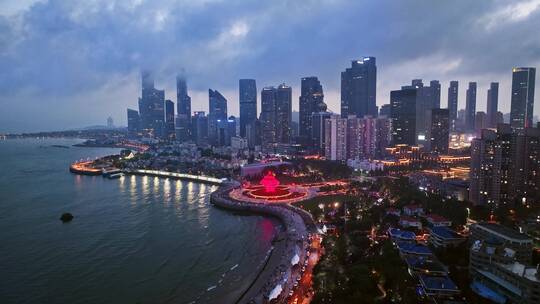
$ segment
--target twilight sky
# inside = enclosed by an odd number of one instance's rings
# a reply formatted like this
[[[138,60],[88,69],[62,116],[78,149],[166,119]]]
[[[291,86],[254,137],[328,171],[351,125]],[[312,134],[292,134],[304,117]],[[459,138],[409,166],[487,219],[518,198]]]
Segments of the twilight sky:
[[[275,0],[269,1],[219,0],[0,0],[0,132],[13,132],[69,129],[105,123],[107,117],[112,115],[117,125],[126,125],[126,107],[137,108],[137,98],[140,94],[139,71],[143,68],[153,69],[156,76],[156,87],[166,89],[166,97],[176,102],[175,89],[175,74],[182,68],[186,69],[193,110],[208,110],[207,88],[218,89],[229,101],[229,114],[238,115],[238,78],[256,78],[258,92],[265,86],[287,83],[293,87],[293,109],[297,109],[300,78],[306,76],[318,76],[324,86],[326,102],[331,110],[339,112],[340,72],[350,65],[350,60],[364,56],[376,56],[378,68],[377,105],[388,103],[390,91],[410,82],[412,78],[437,79],[442,83],[441,105],[446,105],[449,80],[460,80],[459,108],[465,108],[465,88],[469,81],[478,81],[477,110],[485,110],[487,88],[492,80],[500,82],[499,107],[504,113],[509,111],[511,68],[515,66],[531,66],[540,68],[540,0],[509,1],[503,0],[484,1],[380,0],[367,1],[353,0]],[[540,114],[540,80],[536,81],[535,115]]]

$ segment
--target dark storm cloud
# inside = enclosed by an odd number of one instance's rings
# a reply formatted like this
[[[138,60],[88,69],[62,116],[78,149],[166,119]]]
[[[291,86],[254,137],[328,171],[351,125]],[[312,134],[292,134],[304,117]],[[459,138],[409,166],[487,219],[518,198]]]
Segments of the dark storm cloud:
[[[256,77],[258,87],[286,82],[293,85],[297,96],[300,76],[318,75],[324,84],[329,108],[339,109],[339,73],[348,65],[350,60],[365,55],[376,56],[379,69],[378,104],[388,103],[388,92],[417,77],[442,80],[444,104],[447,81],[454,79],[460,80],[463,93],[466,81],[479,81],[480,91],[491,81],[501,81],[501,96],[508,95],[510,72],[512,66],[537,66],[540,61],[540,16],[539,1],[342,1],[338,0],[304,1],[188,1],[108,1],[102,0],[40,1],[13,9],[15,1],[8,4],[10,13],[0,16],[0,104],[5,111],[0,112],[0,130],[60,129],[102,122],[110,114],[121,124],[125,121],[125,107],[135,107],[139,88],[138,72],[142,67],[155,70],[158,87],[164,87],[168,98],[174,99],[174,75],[182,68],[187,69],[195,109],[204,109],[207,103],[206,90],[210,87],[224,91],[233,112],[237,112],[237,80],[243,77]],[[502,97],[502,109],[508,110],[507,98]],[[483,94],[479,93],[479,104],[483,103]]]

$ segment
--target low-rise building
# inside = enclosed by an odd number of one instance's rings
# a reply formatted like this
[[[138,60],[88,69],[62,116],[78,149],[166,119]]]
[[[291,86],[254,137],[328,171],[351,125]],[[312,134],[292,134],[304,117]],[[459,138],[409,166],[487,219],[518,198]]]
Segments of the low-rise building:
[[[466,239],[462,236],[458,234],[454,231],[447,227],[441,226],[434,226],[430,228],[430,234],[428,242],[436,248],[443,248],[456,246],[464,242]]]
[[[422,224],[420,220],[416,218],[410,216],[406,216],[404,215],[400,217],[399,224],[401,227],[406,228],[414,227],[415,228],[420,229],[422,228]]]
[[[424,212],[423,207],[419,205],[416,205],[412,204],[410,205],[404,206],[403,209],[404,214],[411,216],[416,215],[422,215]]]
[[[450,227],[452,224],[452,222],[444,217],[441,216],[436,214],[429,214],[431,215],[427,215],[426,218],[427,222],[433,227]]]

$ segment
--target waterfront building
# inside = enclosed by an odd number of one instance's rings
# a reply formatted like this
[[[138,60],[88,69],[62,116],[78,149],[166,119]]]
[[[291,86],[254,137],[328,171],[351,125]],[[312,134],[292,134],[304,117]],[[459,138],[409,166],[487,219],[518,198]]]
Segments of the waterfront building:
[[[498,111],[498,95],[499,83],[497,82],[491,82],[489,90],[488,88],[487,99],[487,120],[486,127],[492,128],[496,128],[498,123],[498,119],[497,115]]]
[[[341,113],[342,117],[346,118],[350,115],[355,115],[361,117],[368,115],[377,117],[376,94],[377,70],[375,57],[364,57],[359,60],[353,60],[350,68],[341,73]]]
[[[142,71],[142,95],[138,101],[139,106],[140,124],[143,136],[153,138],[158,138],[163,136],[165,127],[164,90],[157,90],[154,86],[154,80],[150,72],[146,71]]]
[[[325,157],[330,160],[346,161],[347,157],[347,118],[342,118],[338,115],[332,115],[332,116],[324,120],[325,126]]]
[[[183,72],[176,76],[177,98],[177,105],[176,134],[176,139],[180,141],[185,141],[192,138],[192,132],[191,109],[191,98],[188,94],[186,77]]]
[[[466,98],[465,121],[465,130],[468,131],[473,131],[475,126],[476,103],[477,87],[477,83],[475,82],[469,82],[469,86],[466,92]]]
[[[533,112],[534,104],[535,82],[535,73],[536,69],[531,67],[522,67],[518,68],[513,68],[512,73],[512,85],[511,106],[510,121],[512,128],[523,129],[529,127],[533,127]]]
[[[214,145],[218,144],[219,140],[218,131],[218,122],[224,122],[226,125],[227,119],[227,100],[219,91],[215,90],[209,89],[209,103],[208,126],[208,137],[210,144]]]
[[[128,136],[133,137],[137,137],[140,133],[140,119],[138,111],[131,109],[127,109],[128,132]]]
[[[208,117],[206,116],[204,111],[195,111],[194,114],[192,118],[193,126],[193,138],[196,144],[198,145],[202,145],[206,143],[208,143]]]
[[[170,100],[166,100],[165,103],[165,138],[172,139],[176,138],[175,137],[175,120],[174,107],[174,103]]]
[[[447,154],[449,145],[449,109],[440,109],[432,109],[429,121],[430,121],[429,135],[430,141],[430,150],[437,153],[442,154]]]
[[[257,118],[257,98],[256,79],[239,79],[239,91],[240,127],[240,136],[246,138],[246,126],[254,123]]]
[[[320,104],[324,102],[324,98],[323,89],[317,77],[311,76],[313,77],[305,77],[301,79],[301,94],[299,98],[299,128],[298,133],[301,143],[306,146],[312,146],[312,117],[313,113],[320,112]]]
[[[454,131],[456,130],[456,125],[458,109],[458,95],[459,85],[458,81],[450,81],[450,84],[448,90],[448,105],[449,115],[451,130]]]
[[[391,91],[390,97],[392,128],[392,144],[399,144],[416,145],[416,112],[417,90],[412,88],[402,88],[401,90]]]

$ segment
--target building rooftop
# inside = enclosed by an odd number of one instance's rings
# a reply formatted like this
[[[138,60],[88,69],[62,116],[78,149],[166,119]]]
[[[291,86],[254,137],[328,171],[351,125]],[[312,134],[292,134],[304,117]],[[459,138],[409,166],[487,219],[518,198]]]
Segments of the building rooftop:
[[[397,244],[399,251],[406,254],[427,255],[432,255],[432,252],[427,246],[419,244],[403,242],[398,242]]]
[[[431,222],[436,223],[447,222],[451,222],[446,218],[437,214],[431,214],[427,216],[426,215],[426,219]]]
[[[501,268],[502,267],[521,277],[522,277],[534,282],[540,282],[540,281],[537,275],[538,274],[538,270],[534,267],[527,267],[526,265],[516,262],[515,262],[511,264],[501,264]]]
[[[527,236],[527,235],[520,233],[517,231],[495,223],[482,222],[475,225],[476,226],[480,229],[484,230],[499,236],[500,237],[513,239],[523,241],[530,241],[532,244],[532,239]]]
[[[427,273],[438,273],[447,274],[446,268],[438,261],[430,257],[420,256],[409,256],[404,259],[410,269],[417,271],[421,271]]]
[[[389,228],[389,233],[392,238],[396,238],[408,240],[415,240],[416,238],[416,234],[410,231],[406,231],[399,229],[395,228],[391,228],[390,230]]]
[[[452,280],[447,276],[434,276],[423,274],[419,276],[422,286],[426,289],[433,290],[431,291],[459,292],[458,288]]]
[[[459,239],[463,238],[463,237],[447,227],[434,227],[430,229],[432,234],[444,239]]]

